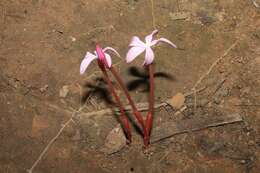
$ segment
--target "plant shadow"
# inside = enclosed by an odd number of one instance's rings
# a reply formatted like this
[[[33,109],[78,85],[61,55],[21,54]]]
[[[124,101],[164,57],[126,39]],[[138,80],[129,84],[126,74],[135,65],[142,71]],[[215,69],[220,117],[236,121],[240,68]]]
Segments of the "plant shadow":
[[[81,99],[81,103],[85,103],[88,99],[89,97],[94,96],[98,96],[96,97],[103,100],[109,105],[114,105],[114,103],[112,99],[111,100],[110,92],[108,90],[106,83],[103,78],[99,77],[94,79],[94,82],[90,83],[85,83],[83,86],[84,90],[88,90],[84,92],[83,93]]]
[[[131,91],[139,88],[143,88],[141,92],[149,92],[150,87],[149,84],[149,72],[147,68],[141,70],[136,67],[130,67],[128,72],[129,74],[130,75],[137,78],[127,83],[127,87],[129,91]],[[174,81],[177,79],[171,75],[164,72],[155,72],[154,74],[154,78],[164,78],[168,80]]]

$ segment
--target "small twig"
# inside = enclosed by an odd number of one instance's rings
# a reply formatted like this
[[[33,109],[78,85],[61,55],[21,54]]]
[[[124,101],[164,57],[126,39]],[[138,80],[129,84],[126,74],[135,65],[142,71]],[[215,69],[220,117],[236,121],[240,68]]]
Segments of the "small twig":
[[[260,8],[260,5],[256,2],[254,1],[256,0],[251,0],[253,4],[256,8]]]
[[[191,92],[184,93],[185,98],[186,97],[190,96],[194,94],[194,91],[189,91]],[[205,86],[201,88],[196,90],[195,92],[197,93],[201,92],[207,88],[206,86]]]
[[[197,86],[201,83],[204,78],[205,80],[205,77],[207,77],[216,65],[227,55],[228,55],[229,52],[237,45],[238,41],[237,39],[224,53],[224,54],[217,59],[210,67],[206,72],[206,73],[203,74],[195,84],[192,89],[192,90],[194,94],[194,110],[196,113],[196,108],[197,104],[195,103],[197,103],[196,90]]]
[[[79,113],[83,108],[84,107],[80,107],[78,110],[73,112],[73,114],[72,114],[70,119],[64,124],[63,124],[61,128],[58,132],[50,141],[46,146],[37,159],[33,164],[31,168],[27,170],[29,172],[27,173],[32,173],[32,172],[34,169],[42,159],[43,157],[49,149],[51,146],[57,139],[61,134],[66,127],[72,122],[73,122],[74,118],[78,115],[76,114]]]
[[[260,104],[240,104],[236,105],[233,106],[240,106],[243,107],[241,106],[248,107],[259,107],[260,105]]]
[[[107,109],[104,109],[96,111],[86,113],[82,112],[77,116],[79,117],[83,117],[88,118],[94,116],[98,116],[107,114],[111,114],[114,112],[109,108],[105,108]],[[59,107],[59,106],[45,102],[45,106],[49,106],[48,107],[62,112],[66,114],[72,114],[73,112],[73,110],[69,110],[62,108]],[[136,106],[137,110],[141,112],[143,111],[147,111],[149,109],[148,102],[140,102],[136,104]],[[166,100],[158,103],[155,103],[154,105],[154,109],[157,109],[161,107],[167,106],[168,104],[169,99]],[[125,105],[125,111],[131,111],[132,109],[131,105],[127,105],[126,107]],[[188,97],[194,94],[193,93],[192,91],[190,92],[184,93],[185,98],[186,97]],[[197,90],[196,93],[198,93],[204,90],[207,87],[204,87]],[[119,112],[118,108],[113,110],[117,112]]]
[[[154,30],[156,30],[155,16],[154,11],[154,1],[152,0],[150,0],[151,4],[151,8],[152,18],[152,22]]]
[[[196,131],[212,127],[215,127],[224,125],[243,121],[243,120],[240,114],[235,113],[233,114],[217,115],[213,115],[208,118],[205,119],[205,117],[195,118],[182,120],[175,122],[166,122],[155,128],[154,127],[153,133],[151,137],[151,143],[155,143],[155,142],[163,140],[178,134],[186,133],[192,131]]]
[[[212,94],[213,95],[217,93],[218,91],[222,86],[225,82],[226,80],[226,78],[223,79],[218,83],[216,88]]]
[[[183,107],[178,110],[178,111],[174,113],[174,116],[180,114],[187,109],[187,106],[183,106]]]
[[[217,63],[223,59],[236,45],[237,45],[238,41],[238,40],[234,42],[236,43],[234,43],[225,51],[223,55],[218,58],[210,67],[207,71],[207,72],[203,74],[195,84],[192,89],[193,91],[196,87],[197,89],[197,87],[206,76],[208,76],[213,69],[217,64]]]
[[[73,114],[74,111],[78,111],[77,110],[71,109],[66,109],[54,104],[47,102],[43,102],[36,98],[32,97],[30,98],[35,98],[31,101],[37,102],[41,102],[45,106],[49,108],[54,110],[59,111],[67,115],[69,115]],[[96,116],[108,114],[112,114],[114,112],[109,108],[105,109],[86,113],[84,112],[80,112],[77,117],[83,117],[88,118],[92,116]],[[141,112],[143,111],[147,111],[149,106],[148,107],[148,102],[140,102],[136,104],[136,106],[137,110]],[[169,99],[166,100],[161,102],[159,102],[155,103],[154,108],[155,109],[159,109],[157,108],[163,107],[168,105],[168,103],[167,103]],[[190,92],[184,93],[184,97],[188,97],[194,94],[193,93],[192,91]],[[125,111],[130,111],[132,110],[131,105],[127,105],[126,107],[125,105]],[[204,87],[197,90],[196,93],[202,92],[206,87]],[[120,111],[117,109],[113,110],[117,112]]]
[[[112,114],[113,112],[114,111],[109,108],[105,109],[104,109],[97,111],[96,111],[85,113],[80,113],[79,117],[83,117],[88,118],[92,116],[98,116],[108,114]],[[136,106],[137,110],[141,112],[143,111],[147,111],[149,108],[149,106],[148,102],[140,102],[136,104]],[[164,101],[159,103],[155,103],[154,105],[154,109],[159,109],[157,108],[163,107],[168,105],[169,99],[168,99]],[[125,111],[132,111],[132,109],[131,105],[127,105],[126,107],[125,105]],[[187,97],[194,94],[192,93],[194,92],[187,92],[189,93],[185,93],[184,96]],[[176,114],[183,112],[186,108],[184,107],[175,113]],[[207,87],[204,87],[196,91],[197,93],[202,91]],[[119,110],[118,109],[114,109],[115,112],[119,112]]]

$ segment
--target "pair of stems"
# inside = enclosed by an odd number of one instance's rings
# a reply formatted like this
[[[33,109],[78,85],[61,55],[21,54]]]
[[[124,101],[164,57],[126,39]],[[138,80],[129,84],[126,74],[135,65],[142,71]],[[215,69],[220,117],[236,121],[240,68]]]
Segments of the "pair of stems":
[[[151,63],[149,66],[150,86],[149,105],[149,109],[145,122],[141,114],[138,110],[128,91],[121,78],[112,65],[109,69],[119,84],[121,88],[124,92],[126,96],[129,103],[133,110],[133,112],[138,122],[143,130],[144,144],[146,148],[149,144],[153,118],[154,100],[154,80],[153,67]],[[129,122],[125,113],[125,111],[124,107],[117,94],[108,75],[105,67],[102,63],[98,61],[98,64],[102,71],[104,75],[104,78],[107,83],[109,87],[110,91],[114,97],[118,106],[119,106],[120,112],[120,119],[128,140],[127,141],[129,144],[131,141],[131,136],[132,138]]]

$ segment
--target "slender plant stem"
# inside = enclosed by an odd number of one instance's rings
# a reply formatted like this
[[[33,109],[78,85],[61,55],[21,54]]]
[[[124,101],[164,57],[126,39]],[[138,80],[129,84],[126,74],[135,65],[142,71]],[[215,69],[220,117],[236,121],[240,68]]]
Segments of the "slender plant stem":
[[[154,73],[153,64],[150,64],[148,65],[149,75],[150,90],[149,95],[149,108],[148,113],[146,117],[146,129],[148,134],[146,139],[145,140],[145,146],[148,146],[150,141],[150,137],[153,121],[154,105]]]
[[[126,142],[131,143],[131,137],[132,137],[131,133],[130,126],[129,122],[125,113],[125,109],[119,97],[115,91],[114,87],[110,79],[104,66],[99,62],[98,63],[98,64],[102,71],[104,76],[104,80],[105,80],[109,87],[110,92],[111,92],[114,97],[117,104],[120,110],[120,119],[122,123],[124,129],[127,136],[128,141]]]
[[[144,136],[145,137],[147,137],[147,133],[143,117],[142,117],[140,112],[138,110],[127,89],[121,78],[117,72],[113,67],[112,65],[110,68],[110,70],[118,82],[120,86],[124,92],[133,110],[135,116],[137,120],[141,126],[143,130]]]
[[[149,76],[150,88],[149,103],[149,112],[153,114],[154,110],[154,71],[153,64],[150,64],[148,68],[149,68]]]

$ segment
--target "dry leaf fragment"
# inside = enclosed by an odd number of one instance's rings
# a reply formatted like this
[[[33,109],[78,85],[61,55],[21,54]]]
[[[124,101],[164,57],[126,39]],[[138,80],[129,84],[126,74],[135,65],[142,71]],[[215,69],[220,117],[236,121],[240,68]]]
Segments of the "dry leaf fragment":
[[[68,85],[64,85],[60,90],[59,92],[59,96],[63,98],[65,98],[69,92],[69,86]]]
[[[123,148],[126,144],[126,139],[123,131],[120,125],[118,125],[118,126],[111,130],[107,136],[105,141],[104,148],[100,149],[103,150],[101,151],[107,154],[111,154],[117,152]]]
[[[180,109],[184,104],[185,100],[185,98],[184,94],[180,93],[178,93],[170,99],[169,100],[167,103],[171,105],[172,107],[176,109]]]

